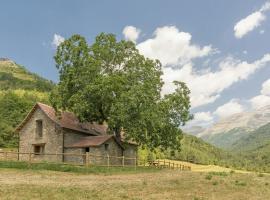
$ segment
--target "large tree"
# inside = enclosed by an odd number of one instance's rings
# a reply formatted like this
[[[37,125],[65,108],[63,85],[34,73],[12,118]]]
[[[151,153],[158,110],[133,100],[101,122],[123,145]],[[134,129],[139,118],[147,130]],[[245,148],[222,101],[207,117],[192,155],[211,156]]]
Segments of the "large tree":
[[[110,132],[120,139],[123,131],[127,140],[131,139],[140,145],[144,145],[150,148],[160,147],[165,148],[169,147],[173,149],[179,147],[182,134],[180,127],[186,123],[192,117],[189,112],[190,107],[189,90],[183,82],[175,82],[176,86],[175,92],[168,95],[161,95],[162,85],[163,87],[161,64],[158,60],[153,60],[143,57],[136,48],[135,44],[129,41],[117,41],[115,35],[100,33],[92,45],[88,45],[87,41],[81,35],[75,35],[61,43],[57,50],[55,57],[56,66],[60,74],[60,80],[58,85],[52,93],[51,98],[51,102],[57,110],[68,110],[73,112],[78,116],[81,121],[88,121],[108,124]]]

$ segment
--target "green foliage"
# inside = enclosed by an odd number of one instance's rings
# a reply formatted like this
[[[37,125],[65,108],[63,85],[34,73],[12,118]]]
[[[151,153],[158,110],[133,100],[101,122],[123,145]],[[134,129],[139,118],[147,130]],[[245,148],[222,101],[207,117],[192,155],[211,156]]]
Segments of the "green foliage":
[[[16,94],[12,91],[6,91],[8,92],[3,92],[0,96],[0,120],[1,118],[0,125],[0,147],[16,147],[18,142],[18,135],[14,134],[14,130],[17,125],[21,122],[36,102],[41,100],[46,103],[46,99],[41,99],[37,96],[32,93],[25,92],[22,96],[20,96]]]
[[[0,147],[16,147],[18,142],[18,135],[14,134],[14,130],[17,125],[21,122],[36,102],[41,101],[48,104],[48,93],[54,86],[51,82],[44,79],[34,74],[29,72],[23,67],[16,64],[12,62],[8,62],[4,63],[0,62]]]
[[[241,160],[243,166],[249,170],[266,172],[270,172],[270,123],[269,123],[257,129],[246,136],[240,140],[236,141],[231,150],[239,160]]]
[[[211,180],[213,176],[211,174],[207,174],[205,177],[205,179],[210,180]]]
[[[225,160],[231,156],[226,152],[209,144],[198,138],[194,136],[183,134],[183,138],[181,141],[181,149],[179,150],[171,150],[169,149],[164,151],[160,149],[156,149],[153,151],[149,149],[145,148],[143,149],[139,149],[139,158],[142,160],[148,159],[149,160],[162,159],[166,158],[170,159],[179,160],[195,163],[200,164],[219,164],[224,160]]]
[[[101,33],[92,45],[88,45],[85,39],[81,36],[75,35],[61,43],[58,48],[55,57],[56,65],[60,75],[60,81],[58,85],[52,93],[51,98],[52,105],[57,109],[66,109],[75,113],[81,121],[86,121],[104,123],[108,124],[112,134],[120,138],[123,130],[127,140],[131,139],[141,145],[153,149],[158,147],[175,149],[179,148],[182,131],[178,128],[193,117],[189,113],[190,105],[189,94],[190,92],[184,83],[180,82],[175,82],[176,89],[174,93],[161,97],[161,91],[163,84],[161,77],[162,73],[161,64],[158,60],[151,60],[139,54],[134,43],[122,40],[118,42],[114,35]]]

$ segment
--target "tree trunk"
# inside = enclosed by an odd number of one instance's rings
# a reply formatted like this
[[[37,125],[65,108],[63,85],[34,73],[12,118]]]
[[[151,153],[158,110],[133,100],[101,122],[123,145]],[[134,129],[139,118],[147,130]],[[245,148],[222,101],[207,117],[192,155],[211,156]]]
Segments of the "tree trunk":
[[[121,142],[121,128],[115,128],[114,131],[115,136],[118,142]]]

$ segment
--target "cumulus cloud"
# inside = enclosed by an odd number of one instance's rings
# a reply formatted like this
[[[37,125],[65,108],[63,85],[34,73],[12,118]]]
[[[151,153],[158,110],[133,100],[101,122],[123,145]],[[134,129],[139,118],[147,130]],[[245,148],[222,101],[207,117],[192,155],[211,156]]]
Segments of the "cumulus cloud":
[[[213,113],[216,115],[220,118],[224,118],[232,115],[235,114],[243,112],[245,109],[246,108],[235,99],[232,99],[232,100],[225,104],[217,108],[215,112]]]
[[[221,92],[228,88],[239,81],[247,79],[251,75],[257,70],[263,67],[270,62],[270,54],[265,54],[262,58],[251,63],[244,61],[237,60],[230,57],[225,59],[220,62],[217,70],[215,71],[207,70],[209,71],[197,71],[191,63],[184,65],[181,69],[169,68],[168,67],[163,69],[163,79],[165,83],[163,90],[164,93],[169,93],[173,92],[175,88],[173,84],[173,80],[179,80],[185,82],[191,90],[191,102],[192,108],[208,104],[213,102],[220,97]]]
[[[208,55],[214,51],[210,45],[201,47],[190,43],[192,37],[190,33],[180,31],[174,26],[166,26],[164,27],[160,27],[155,30],[153,38],[144,41],[137,45],[137,47],[141,53],[148,57],[152,59],[159,59],[163,65],[178,65],[185,64],[196,58],[203,57]]]
[[[256,28],[260,26],[262,22],[266,19],[266,17],[264,13],[270,9],[270,2],[266,2],[259,10],[252,13],[246,17],[237,22],[234,27],[234,33],[235,37],[240,39],[241,38]]]
[[[194,124],[202,126],[206,126],[212,123],[213,123],[214,118],[213,117],[211,113],[209,112],[198,112],[194,114],[194,118],[191,123]]]
[[[262,86],[261,93],[262,95],[266,95],[270,96],[270,79],[269,79],[263,83]]]
[[[126,26],[123,30],[123,32],[122,32],[126,40],[129,40],[135,43],[136,43],[137,40],[139,36],[141,31],[140,30],[133,26]]]
[[[251,104],[253,109],[257,109],[265,106],[270,105],[270,96],[263,95],[260,95],[256,96],[251,99],[250,98],[250,102]]]
[[[230,57],[221,60],[216,64],[219,66],[214,66],[215,70],[212,70],[210,67],[199,71],[194,65],[193,59],[205,57],[209,60],[209,56],[217,51],[210,46],[212,45],[201,46],[191,43],[192,35],[189,33],[178,30],[175,26],[167,26],[163,27],[160,27],[155,30],[153,37],[138,44],[137,47],[141,53],[147,57],[160,60],[163,65],[163,82],[164,80],[163,94],[174,92],[175,88],[173,81],[177,80],[185,82],[191,91],[191,96],[190,94],[192,108],[194,108],[211,103],[212,103],[218,99],[223,91],[241,80],[245,80],[259,69],[265,66],[270,60],[270,54],[266,54],[262,58],[252,62],[243,61]],[[210,61],[206,63],[209,65]]]
[[[58,34],[54,34],[52,43],[51,43],[53,47],[57,48],[63,41],[64,43],[65,38]]]
[[[266,80],[262,85],[262,88],[259,95],[254,97],[249,100],[250,103],[252,108],[255,109],[257,109],[265,106],[270,105],[270,79]]]
[[[209,112],[198,112],[193,114],[194,118],[185,125],[184,129],[190,131],[189,127],[190,128],[196,126],[203,127],[204,127],[204,128],[209,126],[210,125],[214,122],[214,118],[211,112],[207,111]]]

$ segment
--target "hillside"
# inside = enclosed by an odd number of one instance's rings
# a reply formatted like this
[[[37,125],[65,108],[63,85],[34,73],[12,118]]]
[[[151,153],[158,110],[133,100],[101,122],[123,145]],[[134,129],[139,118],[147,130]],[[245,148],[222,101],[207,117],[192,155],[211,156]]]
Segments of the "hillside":
[[[45,79],[39,76],[28,71],[23,67],[17,64],[11,60],[4,58],[0,58],[0,147],[13,147],[17,145],[17,136],[13,134],[13,130],[18,124],[26,115],[34,104],[36,101],[48,102],[48,95],[51,90],[54,86],[52,82]]]
[[[262,126],[270,122],[270,105],[265,107],[261,108],[254,111],[239,113],[223,119],[218,122],[211,127],[202,132],[198,134],[198,138],[199,137],[208,142],[222,148],[226,149],[230,149],[234,143],[246,136],[253,131]]]
[[[228,153],[210,144],[205,142],[201,139],[191,135],[185,134],[184,133],[182,141],[181,142],[181,150],[179,151],[171,151],[169,150],[165,151],[159,150],[155,150],[154,152],[146,149],[142,149],[139,151],[140,159],[160,159],[167,158],[177,160],[187,161],[188,162],[200,164],[213,164],[224,163],[224,160],[231,157],[232,156]]]
[[[268,123],[268,124],[261,127],[250,133],[246,136],[236,142],[232,145],[231,151],[242,157],[244,157],[247,161],[248,165],[250,169],[259,169],[265,171],[270,171],[270,123]]]
[[[270,123],[267,124],[263,126],[262,126],[254,131],[253,131],[246,136],[242,138],[242,139],[235,142],[232,146],[231,150],[237,152],[246,152],[253,151],[258,149],[262,149],[266,146],[270,144]]]
[[[31,90],[35,90],[43,92],[47,92],[51,90],[53,86],[53,83],[37,75],[26,70],[24,67],[17,64],[11,60],[4,58],[0,58],[0,90],[7,90],[11,89],[13,90],[18,89]]]

